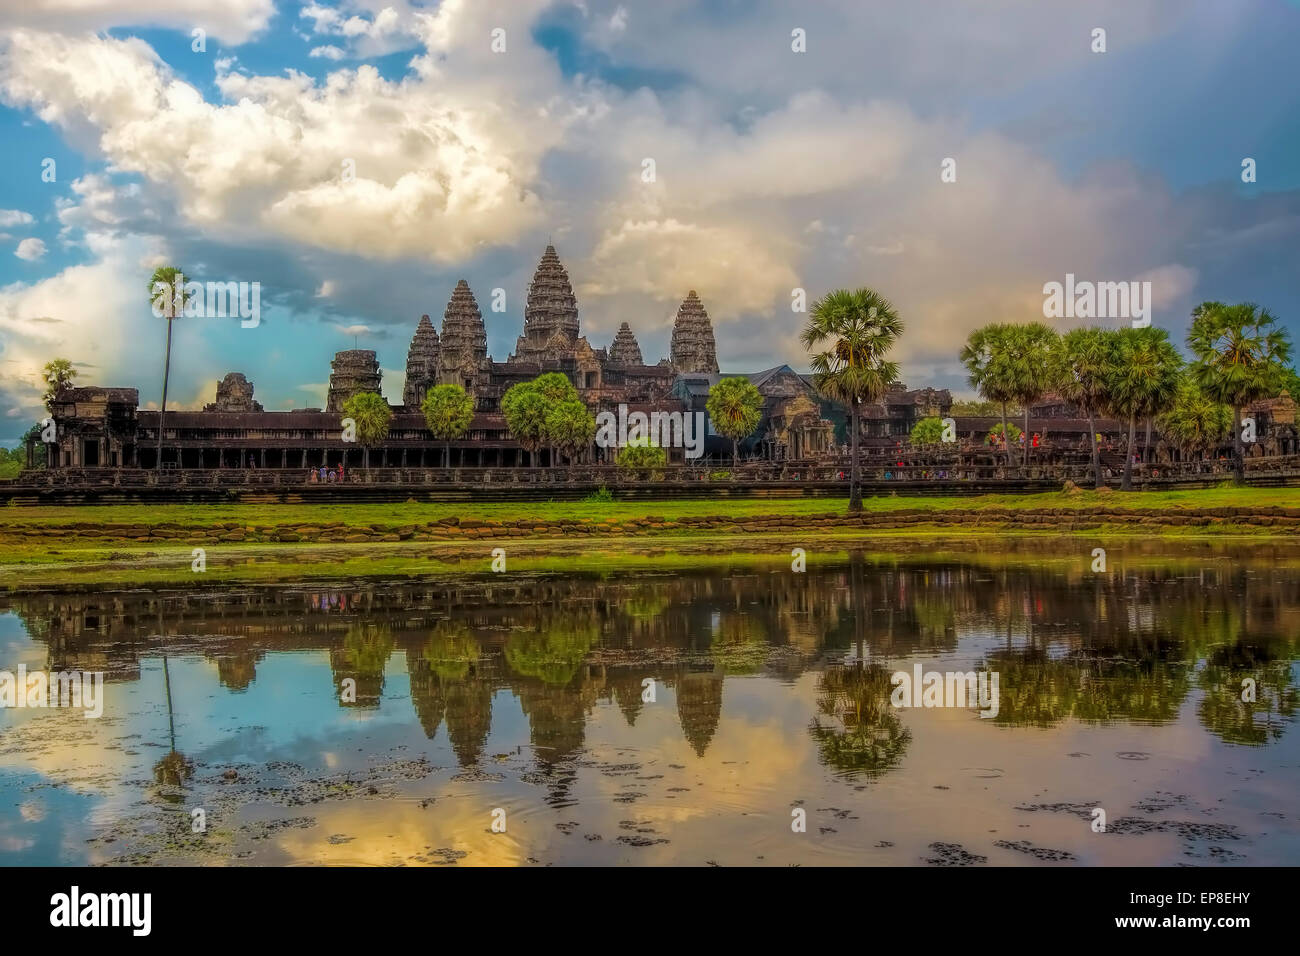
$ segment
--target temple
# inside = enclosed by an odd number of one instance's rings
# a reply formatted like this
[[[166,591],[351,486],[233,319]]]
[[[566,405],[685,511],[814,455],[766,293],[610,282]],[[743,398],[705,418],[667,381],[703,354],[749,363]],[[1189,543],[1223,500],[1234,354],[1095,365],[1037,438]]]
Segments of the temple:
[[[373,468],[428,468],[444,466],[443,445],[428,433],[420,406],[430,387],[441,384],[461,385],[473,398],[475,412],[467,435],[451,444],[451,464],[460,467],[511,467],[552,463],[545,448],[530,456],[510,434],[499,406],[503,395],[513,385],[553,371],[567,376],[590,411],[704,412],[710,390],[720,379],[741,375],[753,382],[764,401],[759,427],[739,445],[745,458],[771,462],[825,462],[843,454],[849,441],[847,409],[817,393],[811,377],[784,365],[757,372],[721,370],[712,323],[698,292],[690,289],[676,312],[668,357],[649,365],[630,323],[622,320],[609,346],[593,346],[582,332],[578,302],[569,276],[554,247],[547,245],[526,292],[522,330],[505,362],[489,356],[484,316],[467,281],[458,280],[445,307],[440,331],[427,313],[419,318],[407,352],[405,382],[384,443],[368,450]],[[140,407],[136,388],[64,387],[50,402],[57,440],[47,445],[46,466],[51,469],[192,469],[357,467],[363,460],[363,449],[341,437],[343,403],[358,392],[380,392],[383,377],[377,352],[353,348],[334,354],[323,408],[266,411],[254,398],[254,384],[238,371],[228,373],[217,385],[214,400],[199,411],[169,411],[162,426],[162,462],[156,462],[161,415]],[[895,385],[876,403],[861,406],[859,442],[865,459],[893,463],[918,420],[949,415],[953,396],[946,390]],[[1090,434],[1086,416],[1050,395],[1031,408],[1032,430],[1052,437],[1057,447],[1086,453]],[[1261,438],[1250,454],[1294,454],[1298,446],[1294,404],[1285,396],[1253,407]],[[998,419],[961,416],[956,421],[957,438],[978,447]],[[705,441],[705,459],[730,460],[731,442],[711,433]],[[1123,439],[1122,424],[1098,419],[1091,427],[1111,440]],[[1178,454],[1156,434],[1153,460],[1170,460]],[[609,463],[613,450],[592,449],[595,463]],[[682,449],[668,449],[670,461],[682,461]],[[36,461],[34,438],[28,445],[29,466]]]

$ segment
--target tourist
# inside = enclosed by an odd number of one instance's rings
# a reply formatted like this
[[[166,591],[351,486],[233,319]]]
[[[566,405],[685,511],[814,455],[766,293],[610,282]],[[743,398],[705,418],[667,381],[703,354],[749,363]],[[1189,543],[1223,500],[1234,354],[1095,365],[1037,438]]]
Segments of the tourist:
[[[338,466],[337,473],[338,477],[337,479],[339,483],[342,483],[344,479],[344,467],[341,461]]]
[[[316,483],[318,479],[316,470],[312,468],[308,470],[309,478],[309,483]]]

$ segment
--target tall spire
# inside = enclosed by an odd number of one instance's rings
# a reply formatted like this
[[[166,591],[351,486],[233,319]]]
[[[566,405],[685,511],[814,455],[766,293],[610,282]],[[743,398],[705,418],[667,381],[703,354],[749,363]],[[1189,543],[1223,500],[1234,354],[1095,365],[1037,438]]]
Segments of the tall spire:
[[[537,361],[558,357],[558,352],[571,350],[576,346],[579,333],[578,307],[568,275],[552,245],[547,245],[528,290],[525,309],[523,333],[518,339],[513,359],[519,361]]]
[[[406,369],[406,376],[403,394],[403,404],[408,407],[420,407],[428,390],[436,383],[440,344],[438,335],[428,315],[422,315],[409,348]]]
[[[460,279],[445,310],[437,369],[437,381],[441,384],[455,384],[473,387],[487,360],[486,332],[481,313],[468,283]]]
[[[670,358],[672,366],[680,373],[718,373],[719,369],[716,356],[716,344],[710,320],[696,292],[692,288],[678,310],[671,339]]]
[[[620,326],[615,338],[609,349],[609,359],[613,363],[631,366],[639,366],[644,364],[642,354],[637,341],[628,323],[624,321]]]

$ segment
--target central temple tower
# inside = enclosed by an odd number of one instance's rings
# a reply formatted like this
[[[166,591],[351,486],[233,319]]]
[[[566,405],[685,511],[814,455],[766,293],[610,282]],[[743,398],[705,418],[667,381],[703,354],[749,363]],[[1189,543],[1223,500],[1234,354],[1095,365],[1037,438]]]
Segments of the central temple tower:
[[[528,290],[525,309],[523,333],[517,340],[515,351],[508,361],[539,363],[572,355],[578,346],[579,328],[578,309],[570,280],[553,246],[548,245],[540,261]]]

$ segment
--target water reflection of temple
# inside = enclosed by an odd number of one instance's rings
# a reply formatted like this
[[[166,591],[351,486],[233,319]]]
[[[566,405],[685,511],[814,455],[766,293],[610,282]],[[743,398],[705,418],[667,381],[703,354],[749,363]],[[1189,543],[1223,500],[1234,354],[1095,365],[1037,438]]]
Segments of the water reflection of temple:
[[[855,555],[842,567],[799,574],[755,570],[614,580],[571,578],[494,579],[379,587],[240,589],[218,592],[137,592],[0,598],[47,648],[48,667],[105,670],[108,680],[138,681],[141,660],[161,654],[202,656],[214,662],[220,684],[235,693],[249,689],[266,654],[317,649],[327,654],[340,707],[381,708],[395,659],[405,663],[415,715],[429,739],[444,731],[461,766],[471,767],[483,759],[497,693],[512,694],[528,721],[535,758],[561,798],[566,768],[583,749],[586,724],[597,705],[612,704],[631,726],[650,705],[641,699],[647,678],[674,709],[686,743],[703,758],[717,733],[730,679],[751,675],[790,681],[813,669],[818,675],[818,704],[808,726],[827,765],[849,773],[881,773],[894,766],[910,739],[897,713],[881,706],[889,688],[874,668],[918,654],[935,659],[978,644],[981,666],[1000,671],[1002,701],[996,725],[1053,726],[1061,720],[1171,722],[1192,696],[1201,725],[1228,742],[1259,745],[1279,736],[1294,718],[1298,697],[1293,672],[1300,629],[1300,577],[1291,572],[1208,565],[1200,569],[1135,567],[1104,576],[996,562],[874,560]],[[1256,681],[1256,700],[1241,700],[1241,681]],[[340,693],[348,679],[355,682],[355,701]]]

